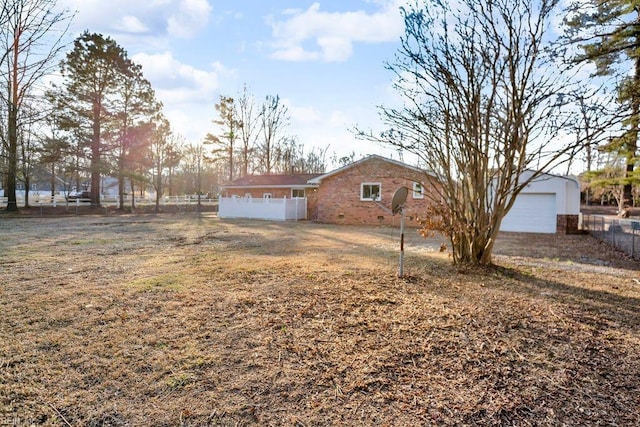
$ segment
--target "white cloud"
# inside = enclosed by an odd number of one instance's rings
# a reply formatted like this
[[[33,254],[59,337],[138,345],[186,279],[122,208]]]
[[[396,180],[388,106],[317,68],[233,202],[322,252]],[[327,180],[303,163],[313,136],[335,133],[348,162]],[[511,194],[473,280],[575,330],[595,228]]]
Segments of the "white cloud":
[[[149,31],[149,28],[136,17],[128,15],[127,16],[123,16],[119,23],[115,24],[114,27],[119,31],[130,33],[145,33]]]
[[[192,37],[198,30],[205,27],[208,21],[212,8],[206,0],[181,0],[177,6],[177,11],[170,16],[167,21],[167,30],[169,34],[179,37],[188,38]]]
[[[233,76],[234,72],[228,69],[218,62],[213,63],[206,69],[199,69],[181,62],[175,58],[171,52],[167,51],[162,53],[154,54],[141,53],[134,55],[132,59],[143,67],[143,73],[155,89],[157,97],[164,105],[164,113],[170,121],[174,130],[183,136],[189,141],[195,142],[200,141],[211,128],[211,121],[215,115],[214,105],[220,92],[221,79]]]
[[[219,76],[228,71],[219,63],[212,64],[210,70],[200,70],[190,65],[184,64],[175,59],[172,53],[167,51],[159,54],[153,54],[141,53],[134,55],[133,60],[142,66],[144,75],[152,84],[159,96],[160,100],[166,103],[191,103],[201,101],[214,101],[216,92],[219,88]]]
[[[380,6],[380,10],[374,13],[368,13],[364,11],[338,12],[326,12],[320,10],[320,3],[314,3],[307,10],[291,9],[283,11],[284,20],[278,21],[272,16],[267,19],[272,28],[272,33],[274,38],[272,58],[293,61],[299,61],[320,60],[328,62],[338,62],[345,61],[353,54],[353,43],[361,42],[368,43],[376,43],[397,41],[403,30],[403,23],[398,8],[401,0],[389,0]],[[310,43],[316,44],[311,48],[304,46]]]
[[[157,37],[173,36],[185,38],[193,37],[196,33],[205,28],[208,23],[212,10],[208,0],[152,0],[148,1],[114,0],[107,1],[101,0],[61,0],[62,5],[78,12],[74,24],[79,28],[84,29],[88,28],[92,31],[111,33],[117,36],[121,34],[133,33]]]
[[[318,112],[316,108],[312,107],[299,106],[295,105],[288,99],[284,99],[283,103],[287,108],[293,124],[294,123],[303,125],[314,124],[321,124],[323,121],[322,115]]]

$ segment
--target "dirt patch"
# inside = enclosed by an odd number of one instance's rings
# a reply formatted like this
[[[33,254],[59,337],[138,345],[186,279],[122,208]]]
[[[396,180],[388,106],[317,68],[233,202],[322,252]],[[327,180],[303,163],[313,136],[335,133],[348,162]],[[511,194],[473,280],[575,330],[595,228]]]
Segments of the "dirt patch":
[[[441,239],[426,240],[407,232],[405,279],[396,278],[398,235],[397,228],[335,227],[309,223],[225,222],[207,216],[125,216],[0,220],[0,308],[0,425],[285,425],[640,425],[640,293],[638,263],[622,257],[588,236],[501,235],[496,245],[497,268],[476,270],[452,268],[448,254],[439,252]]]

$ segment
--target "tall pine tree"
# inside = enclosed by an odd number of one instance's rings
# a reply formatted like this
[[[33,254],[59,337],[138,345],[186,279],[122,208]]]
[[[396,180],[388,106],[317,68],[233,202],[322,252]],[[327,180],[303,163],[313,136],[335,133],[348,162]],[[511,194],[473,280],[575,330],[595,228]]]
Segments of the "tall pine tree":
[[[105,137],[109,130],[113,132],[113,119],[116,115],[121,81],[127,73],[127,67],[130,63],[125,50],[112,39],[99,34],[85,32],[74,41],[74,48],[61,63],[61,71],[64,78],[63,87],[56,94],[59,109],[64,117],[60,124],[79,138],[81,143],[88,147],[90,164],[91,184],[91,207],[100,207],[100,196],[101,176],[108,168],[105,162],[105,155],[114,148]]]
[[[597,76],[614,76],[616,81],[620,108],[621,123],[625,129],[618,137],[612,138],[606,149],[617,153],[625,157],[627,182],[624,186],[624,203],[632,203],[632,187],[631,180],[636,160],[640,127],[640,3],[636,0],[591,0],[573,3],[565,20],[568,40],[580,47],[580,52],[573,58],[575,62],[592,62],[595,66]]]

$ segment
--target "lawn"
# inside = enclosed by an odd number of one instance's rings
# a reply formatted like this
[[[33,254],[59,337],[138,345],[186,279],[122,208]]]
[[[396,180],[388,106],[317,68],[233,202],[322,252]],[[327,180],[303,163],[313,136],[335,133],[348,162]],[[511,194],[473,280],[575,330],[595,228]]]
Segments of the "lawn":
[[[640,425],[640,265],[587,236],[501,235],[495,251],[496,269],[454,268],[446,251],[440,253],[441,239],[424,240],[414,231],[407,231],[405,278],[397,278],[398,230],[393,228],[330,226],[310,223],[225,221],[206,215],[85,216],[64,218],[0,218],[0,425],[114,426],[135,425],[300,425]]]

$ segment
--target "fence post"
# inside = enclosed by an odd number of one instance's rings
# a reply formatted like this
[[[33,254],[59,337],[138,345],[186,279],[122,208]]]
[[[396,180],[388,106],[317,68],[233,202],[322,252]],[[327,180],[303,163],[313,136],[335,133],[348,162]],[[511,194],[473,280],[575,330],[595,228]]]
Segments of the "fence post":
[[[632,221],[631,223],[632,229],[632,258],[635,259],[635,240],[636,230],[640,230],[640,222],[636,221]]]
[[[616,226],[616,220],[613,220],[610,226],[610,228],[612,231],[612,244],[615,249],[616,246],[616,242],[615,238],[616,230],[615,224]]]

